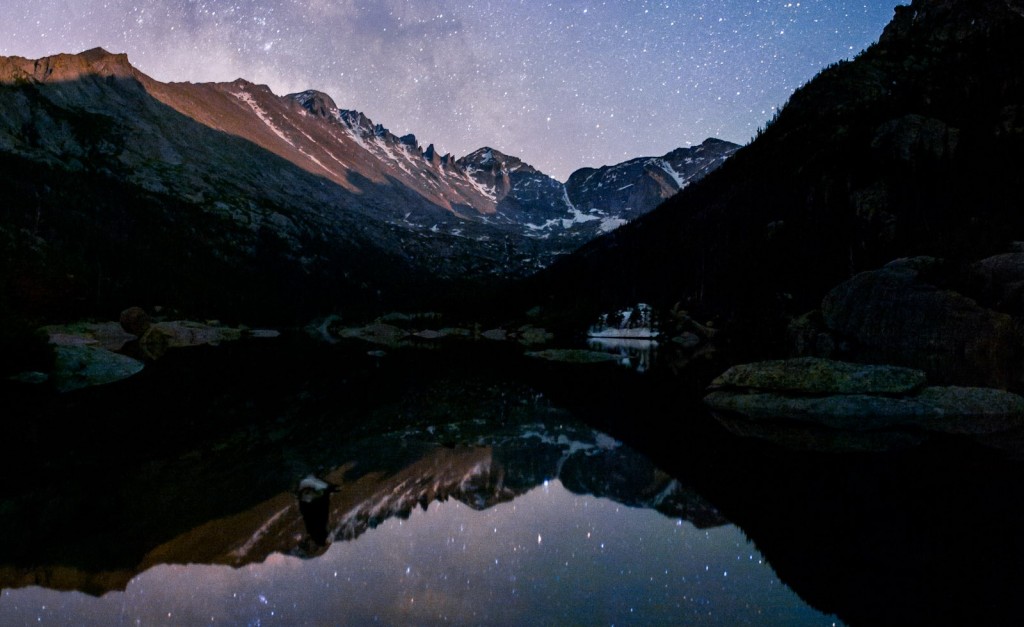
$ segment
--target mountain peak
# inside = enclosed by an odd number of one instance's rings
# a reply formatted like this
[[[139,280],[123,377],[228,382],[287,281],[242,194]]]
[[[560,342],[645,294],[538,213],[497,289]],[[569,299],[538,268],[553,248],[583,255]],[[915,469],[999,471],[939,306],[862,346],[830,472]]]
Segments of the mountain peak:
[[[325,118],[329,118],[337,115],[338,107],[331,97],[326,93],[315,90],[305,90],[307,91],[287,95],[286,97],[292,99],[309,112],[319,117]]]
[[[537,170],[517,157],[507,155],[493,148],[485,146],[457,160],[461,166],[476,169],[490,170],[497,172],[503,170],[530,173],[538,172]]]
[[[88,75],[124,78],[135,78],[137,73],[124,53],[111,53],[102,48],[98,47],[76,54],[59,54],[32,60],[16,57],[0,57],[0,82],[12,82],[28,80],[38,82],[56,82],[76,80]]]
[[[938,42],[960,42],[977,37],[989,37],[1008,20],[1019,22],[1024,21],[1024,0],[914,0],[908,5],[896,6],[893,19],[885,28],[880,38],[880,43],[889,43],[917,38]]]
[[[127,54],[123,53],[116,54],[108,51],[101,47],[96,47],[82,52],[77,55],[90,63],[97,63],[105,61],[128,62]]]

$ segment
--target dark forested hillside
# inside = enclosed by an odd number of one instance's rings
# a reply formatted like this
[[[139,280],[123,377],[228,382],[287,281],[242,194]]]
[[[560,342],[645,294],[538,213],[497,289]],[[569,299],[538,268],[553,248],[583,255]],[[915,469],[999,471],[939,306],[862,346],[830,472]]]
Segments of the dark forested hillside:
[[[796,93],[763,132],[715,173],[671,199],[649,215],[591,244],[538,278],[531,288],[545,294],[550,310],[583,320],[600,308],[645,300],[667,307],[676,304],[733,322],[751,335],[774,343],[789,316],[817,307],[827,290],[850,276],[904,256],[928,255],[966,262],[1010,250],[1012,241],[1024,239],[1024,5],[1016,1],[915,0],[910,7],[900,7],[878,42],[855,59],[829,67]]]

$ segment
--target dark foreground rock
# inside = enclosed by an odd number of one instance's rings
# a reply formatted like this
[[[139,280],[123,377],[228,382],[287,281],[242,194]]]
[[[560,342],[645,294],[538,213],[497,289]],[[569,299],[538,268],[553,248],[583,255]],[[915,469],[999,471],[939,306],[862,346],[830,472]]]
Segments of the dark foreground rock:
[[[217,345],[225,341],[233,341],[243,338],[243,331],[239,329],[190,321],[166,321],[152,324],[139,340],[140,347],[149,358],[156,359],[164,355],[168,349],[206,345]]]
[[[81,345],[77,346],[56,346],[56,356],[52,378],[55,386],[60,392],[68,392],[83,388],[120,381],[136,374],[145,367],[142,361],[93,345]]]
[[[865,394],[839,394],[823,396],[796,396],[766,392],[712,392],[704,401],[714,409],[738,413],[751,420],[782,419],[853,431],[912,428],[935,432],[983,435],[1024,427],[1024,398],[1005,391],[986,388],[930,387],[913,396],[894,397]]]
[[[795,392],[805,394],[908,394],[925,386],[926,376],[920,371],[896,366],[856,364],[811,357],[793,359],[761,362],[734,366],[713,381],[711,387],[716,388],[746,388],[774,390],[780,392]]]
[[[138,348],[147,360],[160,359],[169,349],[205,345],[215,345],[244,338],[273,338],[279,335],[277,331],[266,329],[252,330],[188,321],[152,322],[141,308],[133,308],[122,314],[120,322],[81,322],[40,328],[54,348],[55,354],[51,379],[58,391],[65,392],[120,381],[136,374],[144,368],[144,362],[120,352],[124,350],[140,357],[137,351],[127,351],[129,343],[137,341]],[[26,372],[14,379],[21,382],[40,382],[46,379],[45,373]],[[138,330],[146,328],[141,338],[125,331],[125,319],[130,327]]]
[[[919,435],[933,433],[985,436],[1024,429],[1024,398],[1004,390],[974,387],[940,386],[924,387],[925,374],[921,371],[884,365],[853,364],[818,358],[799,358],[736,366],[717,378],[713,384],[717,389],[706,396],[705,401],[724,425],[735,433],[818,450],[881,450],[916,443]]]
[[[933,381],[951,384],[1011,388],[1020,384],[1023,345],[1017,323],[1010,315],[981,306],[979,302],[943,285],[941,262],[926,257],[896,260],[877,270],[861,273],[835,287],[822,299],[821,314],[828,331],[835,339],[835,345],[843,347],[836,355],[856,361],[897,364],[924,370]],[[993,266],[990,276],[998,274]]]

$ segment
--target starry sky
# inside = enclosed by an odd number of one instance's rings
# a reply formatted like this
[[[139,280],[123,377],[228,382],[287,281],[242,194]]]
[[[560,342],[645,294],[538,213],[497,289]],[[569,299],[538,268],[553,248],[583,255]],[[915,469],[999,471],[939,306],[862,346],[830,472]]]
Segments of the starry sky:
[[[78,52],[97,46],[127,54],[136,67],[160,81],[230,81],[240,77],[270,86],[278,95],[313,88],[329,93],[341,108],[360,110],[398,135],[414,132],[421,143],[460,156],[486,145],[521,158],[561,181],[579,167],[612,164],[637,156],[657,155],[713,137],[745,144],[798,87],[831,62],[851,57],[878,39],[900,0],[559,0],[414,0],[0,0],[0,54],[35,58],[60,52]]]

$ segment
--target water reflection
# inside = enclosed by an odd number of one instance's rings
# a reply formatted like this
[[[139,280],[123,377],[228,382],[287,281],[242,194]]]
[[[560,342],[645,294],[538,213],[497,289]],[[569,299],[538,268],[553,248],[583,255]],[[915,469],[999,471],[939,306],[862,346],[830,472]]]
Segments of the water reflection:
[[[592,337],[587,340],[588,347],[593,350],[606,352],[618,356],[620,364],[641,373],[648,371],[654,362],[658,345],[657,341],[649,339]]]
[[[238,345],[169,357],[124,385],[47,399],[3,397],[0,448],[0,620],[0,624],[34,622],[37,615],[71,623],[82,613],[104,625],[134,616],[177,624],[208,621],[207,611],[235,623],[316,610],[352,612],[352,622],[439,622],[438,612],[462,622],[505,622],[494,606],[509,607],[509,622],[523,622],[527,605],[545,614],[532,622],[593,622],[623,621],[622,611],[653,611],[647,599],[660,599],[670,623],[703,622],[690,610],[702,603],[711,624],[832,623],[779,589],[789,587],[809,603],[852,624],[1017,624],[1016,593],[1024,583],[1021,486],[1024,463],[954,438],[935,439],[897,454],[798,453],[758,439],[736,437],[687,399],[685,384],[661,371],[638,377],[624,368],[597,368],[534,360],[484,349],[390,352],[382,359],[355,352]],[[762,565],[741,588],[738,563],[761,560],[727,518],[753,540],[785,587]],[[301,505],[299,482],[310,473],[338,488]],[[600,530],[619,539],[593,554],[576,532]],[[446,544],[453,536],[466,542],[466,555]],[[675,559],[653,573],[646,562]],[[193,593],[201,606],[184,605]]]
[[[37,542],[30,516],[42,530],[73,520],[75,528],[104,530],[93,539],[76,532],[50,538],[50,553],[30,552],[35,563],[0,563],[0,622],[48,622],[194,624],[212,620],[233,623],[415,623],[434,622],[531,624],[686,622],[689,616],[716,624],[769,621],[790,624],[831,623],[784,586],[745,537],[690,485],[659,469],[647,456],[576,419],[530,387],[491,377],[475,380],[458,375],[403,387],[402,395],[374,395],[375,405],[360,410],[361,427],[341,430],[336,398],[321,404],[327,412],[304,415],[309,399],[296,405],[286,431],[280,418],[244,430],[177,458],[126,468],[121,477],[90,476],[92,491],[85,497],[74,484],[39,485],[9,501],[0,517],[8,529]],[[285,475],[290,486],[184,528],[167,522],[167,515],[193,519],[197,504],[231,500],[237,491],[259,484],[279,485]],[[143,540],[140,559],[128,551],[111,560],[128,532]],[[321,466],[311,477],[304,469]]]
[[[705,530],[653,511],[624,506],[609,499],[573,494],[555,479],[513,499],[479,511],[454,499],[386,520],[354,542],[338,542],[313,561],[273,553],[264,562],[235,569],[225,566],[156,566],[132,580],[125,591],[109,593],[100,598],[36,588],[3,591],[0,613],[12,622],[32,622],[70,616],[87,623],[196,624],[209,621],[236,624],[382,623],[543,624],[626,624],[675,623],[823,625],[832,622],[806,606],[782,584],[739,530],[729,525]]]

